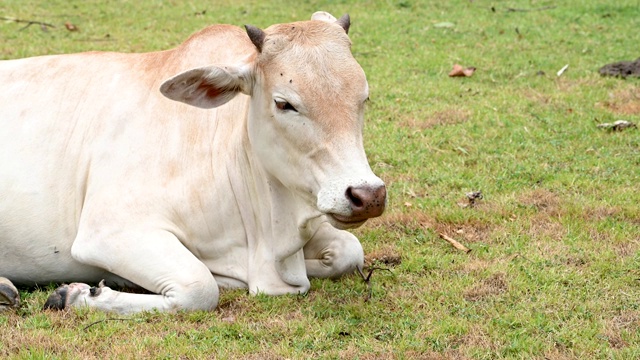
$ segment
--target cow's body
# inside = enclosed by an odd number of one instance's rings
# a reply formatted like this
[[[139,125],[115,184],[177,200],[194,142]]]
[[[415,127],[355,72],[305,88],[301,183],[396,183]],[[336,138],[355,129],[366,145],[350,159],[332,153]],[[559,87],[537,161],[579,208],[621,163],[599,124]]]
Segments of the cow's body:
[[[210,309],[217,305],[218,287],[247,287],[251,293],[283,294],[305,292],[310,287],[307,276],[336,277],[362,264],[362,250],[356,237],[341,229],[360,225],[366,218],[379,215],[384,207],[384,184],[370,172],[361,144],[362,103],[366,97],[366,79],[346,48],[341,48],[340,27],[323,21],[287,24],[313,41],[294,48],[297,58],[312,50],[319,53],[292,65],[287,57],[280,57],[300,35],[285,34],[285,43],[280,40],[285,24],[267,29],[263,44],[237,27],[222,25],[206,28],[174,50],[144,54],[88,53],[4,61],[0,63],[0,276],[19,284],[46,284],[50,282],[78,282],[57,291],[60,301],[52,307],[85,305],[121,312],[184,309]],[[112,284],[140,286],[158,295],[120,293],[107,287],[91,288],[83,282],[95,283],[103,279]],[[325,50],[314,41],[327,41]]]

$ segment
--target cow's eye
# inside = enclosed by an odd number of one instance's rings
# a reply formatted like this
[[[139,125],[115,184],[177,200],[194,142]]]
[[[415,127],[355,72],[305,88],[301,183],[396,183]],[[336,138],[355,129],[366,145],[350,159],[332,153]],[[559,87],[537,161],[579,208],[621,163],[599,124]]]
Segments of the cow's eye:
[[[277,108],[282,111],[292,111],[297,112],[297,110],[288,102],[284,101],[274,100]]]

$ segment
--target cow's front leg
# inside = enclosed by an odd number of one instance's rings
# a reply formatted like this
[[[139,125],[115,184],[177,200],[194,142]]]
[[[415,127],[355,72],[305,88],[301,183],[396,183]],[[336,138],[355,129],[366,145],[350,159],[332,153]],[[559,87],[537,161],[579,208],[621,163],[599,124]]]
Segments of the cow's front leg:
[[[320,225],[318,230],[304,247],[305,264],[308,276],[320,278],[336,278],[346,274],[354,272],[358,266],[362,268],[364,261],[364,253],[360,242],[354,235],[346,231],[337,229],[325,222]]]
[[[76,283],[59,287],[47,302],[48,307],[57,308],[86,306],[121,313],[131,313],[156,309],[160,311],[193,310],[211,310],[217,306],[219,295],[217,283],[208,268],[200,261],[170,232],[161,230],[144,232],[128,232],[110,233],[109,237],[92,236],[76,239],[72,248],[72,256],[80,262],[105,269],[150,291],[155,294],[136,294],[119,292],[106,287],[91,287],[85,284]]]

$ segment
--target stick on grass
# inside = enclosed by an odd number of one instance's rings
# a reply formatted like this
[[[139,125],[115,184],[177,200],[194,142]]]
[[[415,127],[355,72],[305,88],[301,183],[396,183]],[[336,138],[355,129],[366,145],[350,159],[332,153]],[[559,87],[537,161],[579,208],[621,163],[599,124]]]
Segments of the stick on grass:
[[[472,250],[466,247],[456,240],[442,233],[439,233],[439,236],[443,239],[447,241],[453,246],[457,249],[463,251],[467,253],[471,251]]]
[[[367,276],[365,276],[360,266],[356,266],[356,269],[361,276],[367,286],[368,292],[368,293],[365,297],[364,302],[366,302],[371,298],[372,294],[372,287],[370,281],[371,276],[375,270],[385,270],[391,272],[391,270],[386,268],[372,267],[369,268],[369,272]]]
[[[48,26],[52,28],[56,27],[52,24],[47,23],[33,20],[25,20],[6,17],[0,17],[0,20],[16,22],[17,23],[26,23],[27,25],[20,29],[20,31],[25,29],[30,26],[34,24],[40,25],[41,29],[46,32]]]

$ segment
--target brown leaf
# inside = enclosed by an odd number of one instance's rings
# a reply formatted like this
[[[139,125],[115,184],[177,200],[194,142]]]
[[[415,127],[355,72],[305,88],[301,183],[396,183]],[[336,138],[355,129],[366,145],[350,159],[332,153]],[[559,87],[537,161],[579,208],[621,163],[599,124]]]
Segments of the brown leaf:
[[[463,70],[463,74],[467,77],[468,77],[472,76],[476,69],[475,67],[469,67]]]
[[[67,30],[72,31],[78,31],[79,29],[73,24],[69,22],[65,22],[65,26]]]
[[[470,67],[464,68],[462,65],[458,64],[454,64],[453,68],[449,74],[449,77],[468,77],[472,76],[476,69],[475,67]]]

